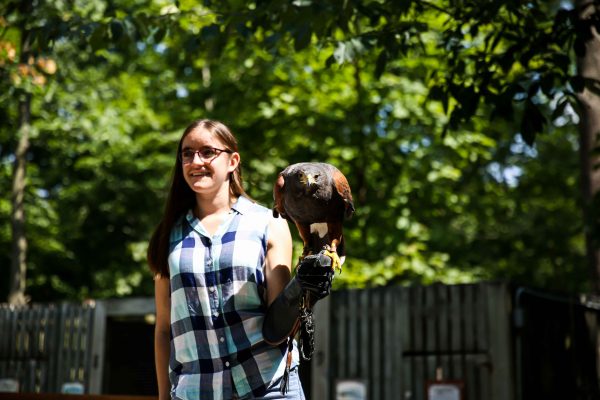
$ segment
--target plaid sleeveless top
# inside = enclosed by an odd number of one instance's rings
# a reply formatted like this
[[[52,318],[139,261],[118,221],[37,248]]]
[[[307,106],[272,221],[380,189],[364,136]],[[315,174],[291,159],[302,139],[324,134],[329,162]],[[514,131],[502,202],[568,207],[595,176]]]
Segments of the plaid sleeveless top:
[[[172,388],[171,395],[173,399],[231,399],[234,393],[241,397],[250,394],[257,397],[264,393],[270,384],[282,376],[285,364],[285,342],[276,348],[266,344],[261,336],[266,304],[262,296],[266,288],[263,272],[267,248],[268,227],[271,216],[270,210],[240,196],[229,214],[219,227],[214,235],[210,236],[191,210],[179,220],[171,232],[169,260],[171,300],[171,351],[169,371]],[[297,363],[298,357],[296,348],[292,357]]]

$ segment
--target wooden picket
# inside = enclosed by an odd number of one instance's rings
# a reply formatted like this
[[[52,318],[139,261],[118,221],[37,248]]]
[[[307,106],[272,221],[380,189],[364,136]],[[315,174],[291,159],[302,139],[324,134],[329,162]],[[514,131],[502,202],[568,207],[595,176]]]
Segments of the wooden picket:
[[[90,364],[90,351],[92,338],[94,305],[63,303],[61,304],[35,304],[23,307],[16,307],[0,303],[0,379],[14,379],[19,382],[20,392],[58,392],[65,382],[78,382],[88,387]]]
[[[368,399],[426,399],[426,382],[434,380],[440,372],[444,379],[463,381],[466,399],[510,400],[514,392],[513,380],[509,366],[511,362],[510,293],[504,284],[477,284],[473,285],[443,285],[378,288],[374,289],[337,291],[316,306],[317,327],[315,357],[312,368],[312,392],[314,398],[335,398],[335,382],[339,380],[354,380],[365,382],[368,389]]]

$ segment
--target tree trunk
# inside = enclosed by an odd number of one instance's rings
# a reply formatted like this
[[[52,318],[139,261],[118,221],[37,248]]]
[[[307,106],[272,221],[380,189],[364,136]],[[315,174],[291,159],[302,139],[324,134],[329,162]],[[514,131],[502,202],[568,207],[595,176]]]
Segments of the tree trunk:
[[[11,225],[12,229],[12,250],[10,284],[8,303],[16,305],[24,305],[28,300],[25,294],[27,241],[25,231],[24,197],[26,182],[26,157],[29,146],[29,142],[31,118],[31,93],[21,92],[18,106],[19,120],[18,141],[13,168],[12,203]],[[23,31],[21,43],[21,51],[20,60],[21,64],[26,64],[29,57],[29,31]]]
[[[582,187],[587,258],[592,282],[592,290],[596,293],[600,293],[600,244],[599,213],[598,209],[600,192],[600,158],[597,153],[600,147],[600,36],[593,24],[589,23],[593,15],[597,12],[593,0],[577,0],[576,4],[580,23],[586,26],[586,33],[590,33],[585,40],[585,53],[577,59],[578,74],[583,77],[586,83],[582,92],[578,93],[578,98],[581,109],[579,126],[580,136],[580,151]]]
[[[26,303],[25,290],[27,242],[25,232],[24,194],[25,190],[26,162],[26,154],[29,147],[30,113],[30,108],[31,94],[24,94],[25,99],[19,101],[19,118],[20,122],[19,139],[15,155],[12,190],[12,250],[11,273],[11,283],[8,301],[10,304],[21,305]]]

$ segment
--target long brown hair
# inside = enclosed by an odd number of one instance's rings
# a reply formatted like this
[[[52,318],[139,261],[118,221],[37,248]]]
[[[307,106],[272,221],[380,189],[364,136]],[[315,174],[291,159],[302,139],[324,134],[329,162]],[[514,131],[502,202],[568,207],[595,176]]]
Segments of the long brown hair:
[[[170,187],[162,218],[151,236],[147,252],[147,261],[152,272],[163,277],[169,277],[168,257],[170,233],[178,218],[195,205],[195,194],[184,180],[182,165],[177,156],[181,152],[183,140],[189,134],[197,129],[202,129],[210,133],[224,144],[227,150],[238,153],[238,147],[236,138],[227,126],[218,121],[205,119],[193,121],[185,130],[178,145],[176,158]],[[243,188],[241,161],[229,177],[229,188],[231,197],[237,197],[241,195],[248,196]]]

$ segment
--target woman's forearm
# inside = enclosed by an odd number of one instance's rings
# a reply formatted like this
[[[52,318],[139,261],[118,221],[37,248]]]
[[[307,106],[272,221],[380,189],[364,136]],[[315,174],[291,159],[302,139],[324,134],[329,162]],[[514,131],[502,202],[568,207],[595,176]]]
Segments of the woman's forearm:
[[[168,373],[168,369],[170,352],[170,343],[169,332],[166,332],[155,329],[155,362],[158,388],[159,400],[168,400],[170,397],[170,385]]]

